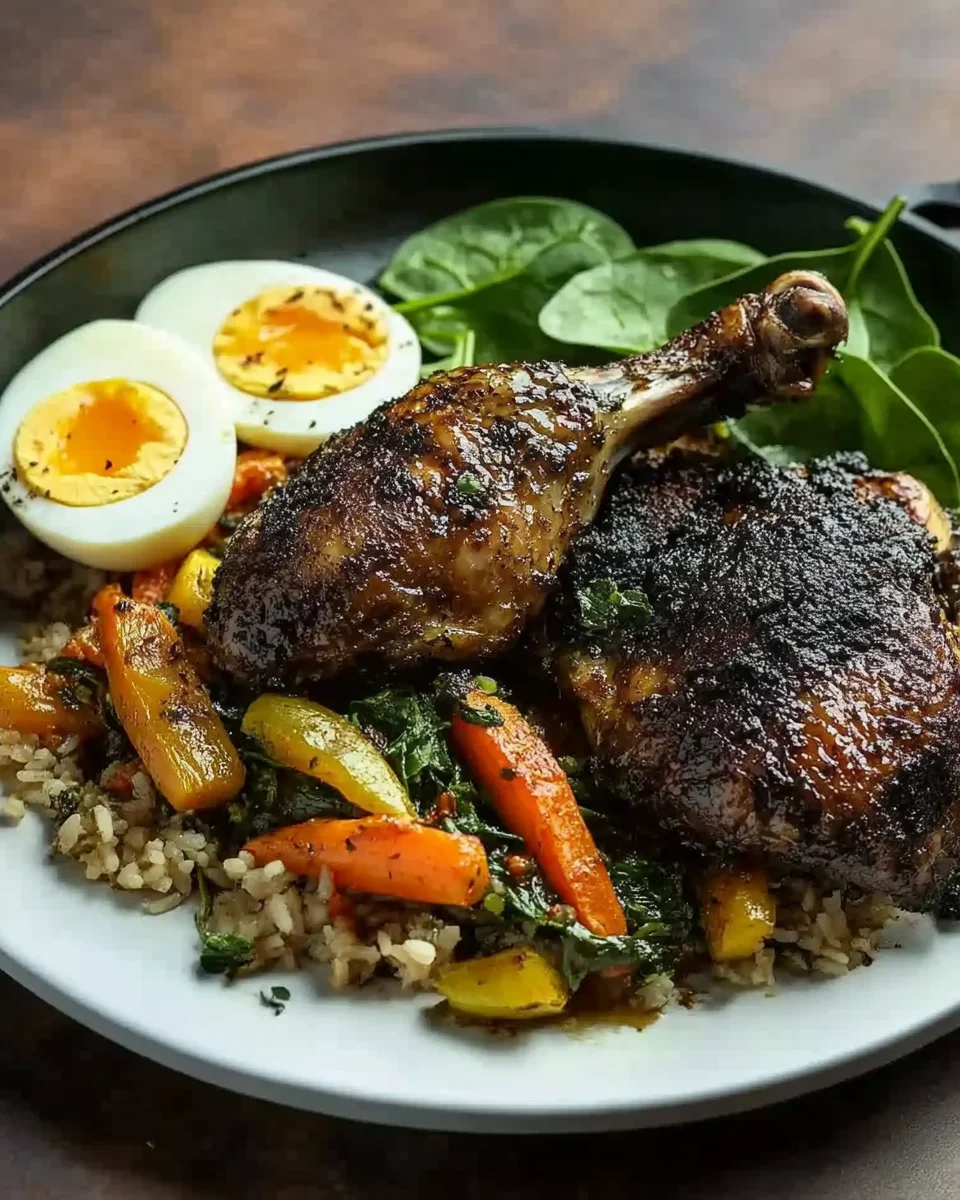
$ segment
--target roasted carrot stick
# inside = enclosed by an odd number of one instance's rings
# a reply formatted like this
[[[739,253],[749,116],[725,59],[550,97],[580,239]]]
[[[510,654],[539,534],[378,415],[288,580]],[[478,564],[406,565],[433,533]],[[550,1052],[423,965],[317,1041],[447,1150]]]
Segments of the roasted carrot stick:
[[[600,937],[626,933],[626,920],[606,869],[580,813],[566,776],[548,747],[515,707],[496,697],[476,691],[469,694],[466,703],[479,709],[489,706],[504,719],[501,725],[475,725],[456,714],[451,727],[452,742],[477,782],[486,789],[507,827],[522,837],[559,897],[574,908],[582,925]]]
[[[264,834],[244,846],[260,866],[278,859],[295,875],[317,876],[325,866],[332,874],[336,887],[392,896],[426,904],[469,906],[479,902],[490,884],[486,853],[480,841],[472,836],[448,832],[400,818],[373,816],[357,819],[317,819]]]
[[[163,796],[179,811],[217,806],[236,796],[244,783],[244,768],[170,621],[156,606],[100,592],[94,604],[112,701],[127,735]]]
[[[253,502],[258,502],[269,489],[286,481],[288,474],[286,463],[280,455],[264,450],[252,449],[238,453],[233,485],[226,507],[228,512],[247,506]]]
[[[151,568],[139,571],[134,574],[131,591],[132,597],[136,600],[146,603],[154,604],[164,599],[182,563],[182,557],[158,564]]]

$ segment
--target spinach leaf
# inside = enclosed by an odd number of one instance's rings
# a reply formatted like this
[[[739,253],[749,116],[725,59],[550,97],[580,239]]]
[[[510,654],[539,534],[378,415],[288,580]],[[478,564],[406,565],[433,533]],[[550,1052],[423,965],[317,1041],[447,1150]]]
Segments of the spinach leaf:
[[[538,316],[542,332],[561,342],[593,346],[614,352],[645,352],[667,341],[667,318],[672,307],[685,295],[713,281],[764,261],[762,253],[737,242],[704,239],[669,243],[637,250],[630,256],[596,266],[574,276],[545,305]]]
[[[851,311],[851,335],[847,343],[848,350],[866,357],[883,370],[888,371],[906,354],[917,348],[940,345],[939,331],[916,297],[897,251],[889,240],[884,240],[875,250],[855,281],[854,295],[849,304]],[[870,230],[870,223],[858,218],[850,218],[846,227],[863,239]],[[855,327],[861,323],[862,329],[859,345],[854,341]]]
[[[450,306],[440,305],[410,316],[423,348],[440,357],[423,363],[420,374],[423,380],[438,371],[450,371],[459,367],[473,365],[477,360],[477,332],[469,325],[467,316]]]
[[[951,399],[960,387],[960,362],[938,348],[926,347],[913,352],[887,376],[869,360],[850,352],[841,354],[811,400],[754,409],[729,427],[733,436],[751,451],[780,466],[846,450],[861,450],[876,468],[908,471],[924,481],[947,507],[957,504],[960,490],[957,462],[960,457],[960,417]]]
[[[733,438],[752,452],[779,467],[844,450],[851,451],[863,449],[860,403],[857,396],[846,384],[834,362],[812,397],[795,403],[781,403],[753,408],[737,421],[727,423]]]
[[[474,834],[490,848],[522,845],[522,839],[497,826],[492,811],[452,754],[448,742],[450,719],[441,704],[439,692],[400,687],[387,689],[350,705],[349,716],[383,753],[406,788],[420,816],[434,821],[446,830]]]
[[[273,762],[259,750],[259,744],[248,738],[241,738],[238,747],[247,772],[244,788],[239,797],[227,806],[226,814],[229,824],[227,836],[230,843],[247,841],[271,830],[301,823],[314,818],[348,818],[362,815],[360,810],[332,788],[306,775]]]
[[[859,238],[845,246],[826,249],[786,252],[771,257],[756,265],[729,275],[685,295],[673,306],[667,320],[668,335],[673,336],[709,317],[711,313],[733,302],[744,294],[760,291],[779,275],[792,270],[813,270],[822,274],[840,290],[848,301],[854,297],[863,277],[906,203],[900,198],[894,198],[875,223],[867,225]]]
[[[960,503],[960,475],[956,461],[935,422],[947,417],[953,431],[957,429],[956,419],[951,412],[952,393],[938,391],[930,386],[937,368],[926,369],[922,361],[914,366],[908,364],[913,355],[908,356],[906,370],[894,372],[908,387],[902,388],[869,360],[845,353],[837,364],[843,383],[856,395],[860,410],[862,448],[873,465],[885,469],[908,471],[927,483],[942,502],[950,508]],[[952,357],[937,349],[915,351],[918,355]]]
[[[209,932],[209,921],[212,914],[213,902],[204,872],[198,868],[197,877],[200,899],[200,903],[196,917],[196,928],[201,944],[199,963],[200,969],[207,974],[223,974],[231,977],[253,958],[253,944],[249,939],[232,934]]]
[[[650,602],[645,593],[636,589],[620,591],[612,580],[595,580],[586,587],[577,589],[576,594],[580,625],[586,632],[610,634],[623,629],[636,628],[646,623],[651,613]]]
[[[890,374],[890,380],[935,426],[948,451],[956,462],[960,464],[960,359],[938,347],[925,347],[913,351],[896,364]],[[953,500],[946,500],[947,505],[953,507]]]
[[[627,934],[607,938],[593,934],[576,920],[572,910],[558,902],[539,872],[519,883],[507,873],[502,855],[492,854],[489,865],[503,903],[502,920],[535,926],[539,936],[560,944],[562,968],[573,991],[589,973],[610,966],[630,966],[643,978],[671,969],[693,925],[693,910],[685,895],[681,872],[631,855],[609,864],[609,874],[627,919]]]
[[[518,197],[493,201],[445,218],[407,239],[396,251],[379,281],[384,289],[402,299],[397,308],[405,312],[455,302],[478,291],[513,279],[536,265],[541,278],[560,277],[567,278],[586,267],[629,253],[633,246],[629,235],[614,221],[590,207],[573,201],[541,197]]]

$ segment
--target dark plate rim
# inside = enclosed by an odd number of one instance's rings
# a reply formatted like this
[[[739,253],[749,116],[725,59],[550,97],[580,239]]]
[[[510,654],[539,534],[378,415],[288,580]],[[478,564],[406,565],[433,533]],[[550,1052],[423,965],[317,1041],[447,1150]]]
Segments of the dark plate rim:
[[[364,155],[388,149],[460,142],[512,141],[516,142],[545,141],[574,147],[595,145],[645,151],[748,172],[760,178],[785,180],[813,196],[820,195],[879,214],[881,207],[872,199],[822,181],[748,159],[647,140],[598,135],[583,130],[513,125],[457,127],[407,132],[347,140],[277,154],[213,173],[129,208],[81,232],[25,266],[0,285],[0,308],[7,304],[33,284],[70,259],[153,216],[203,196],[255,178],[338,157]],[[907,209],[899,221],[936,240],[947,252],[960,254],[960,246],[946,231]]]

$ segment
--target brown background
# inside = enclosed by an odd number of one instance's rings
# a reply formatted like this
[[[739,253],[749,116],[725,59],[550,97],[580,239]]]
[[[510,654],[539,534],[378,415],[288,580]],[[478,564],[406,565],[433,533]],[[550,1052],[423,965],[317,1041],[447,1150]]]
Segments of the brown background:
[[[127,206],[211,171],[299,146],[383,132],[457,124],[547,122],[742,154],[882,197],[905,184],[960,174],[960,6],[952,0],[291,0],[0,0],[0,275],[6,275],[65,238]],[[960,1034],[857,1083],[759,1114],[680,1131],[538,1142],[394,1132],[296,1114],[194,1084],[109,1045],[0,978],[0,1196],[24,1198],[322,1197],[600,1197],[656,1193],[660,1197],[955,1197],[960,1195]]]

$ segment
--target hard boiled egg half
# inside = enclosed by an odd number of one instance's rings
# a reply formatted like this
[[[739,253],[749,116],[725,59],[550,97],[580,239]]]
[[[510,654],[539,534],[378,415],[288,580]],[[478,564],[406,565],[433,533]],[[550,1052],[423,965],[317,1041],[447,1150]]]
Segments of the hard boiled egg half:
[[[204,537],[222,514],[232,485],[236,456],[236,436],[217,376],[199,354],[166,333],[132,321],[99,320],[71,332],[47,348],[17,374],[0,398],[0,492],[17,517],[39,540],[77,562],[108,570],[137,571],[185,553]]]
[[[295,455],[306,455],[334,433],[362,421],[383,403],[403,395],[418,381],[421,359],[418,338],[406,320],[369,289],[339,274],[302,264],[254,260],[211,263],[182,270],[162,282],[147,295],[136,312],[137,321],[173,333],[190,344],[214,366],[228,395],[238,436],[248,444]]]

